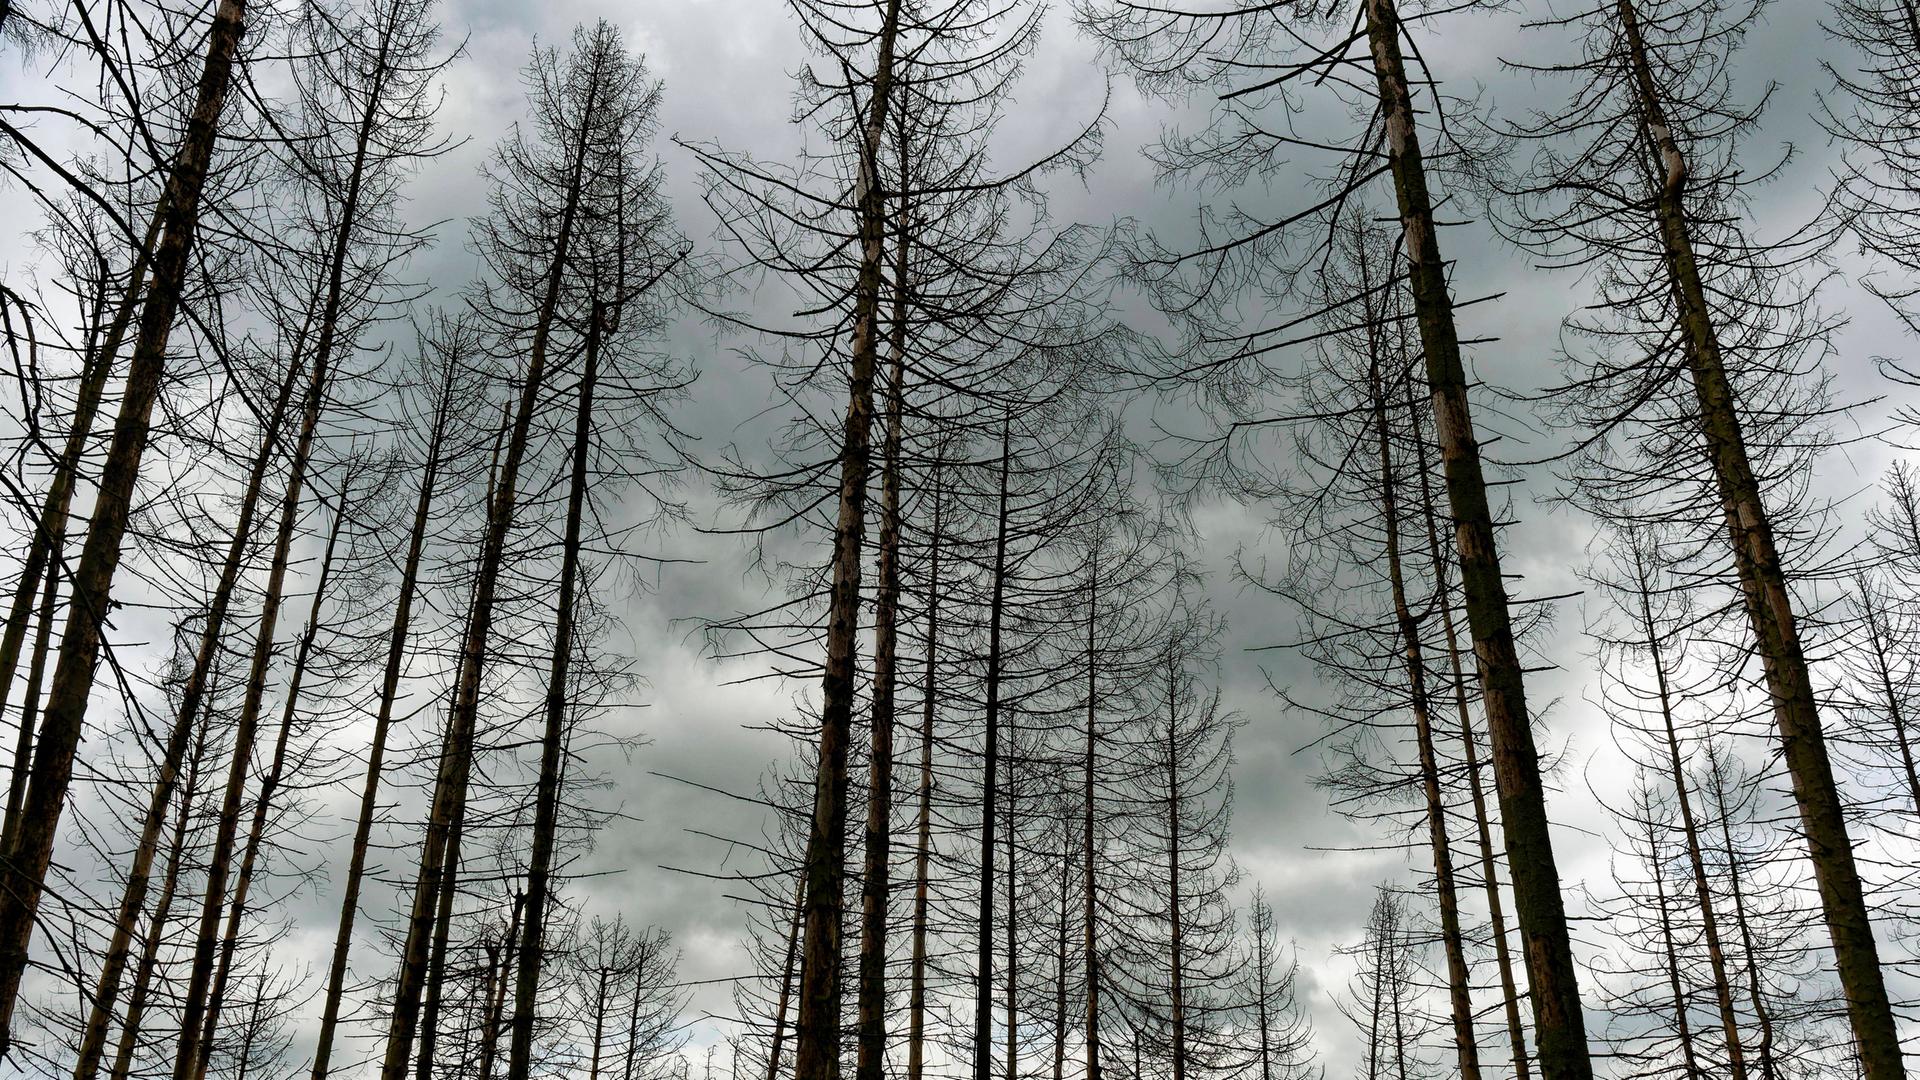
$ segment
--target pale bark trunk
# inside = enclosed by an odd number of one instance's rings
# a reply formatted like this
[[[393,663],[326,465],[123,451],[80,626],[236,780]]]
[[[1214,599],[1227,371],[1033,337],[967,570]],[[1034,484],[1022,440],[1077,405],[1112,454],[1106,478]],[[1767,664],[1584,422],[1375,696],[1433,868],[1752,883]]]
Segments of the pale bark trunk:
[[[843,918],[846,866],[847,762],[856,685],[856,660],[875,371],[886,226],[884,198],[879,170],[881,146],[893,102],[894,56],[901,18],[901,0],[886,0],[861,145],[857,149],[857,236],[860,247],[848,372],[848,403],[843,432],[822,687],[820,731],[813,806],[804,863],[806,879],[796,1042],[795,1080],[833,1080],[838,1074],[841,1037]]]
[[[1654,79],[1632,0],[1617,0],[1616,9],[1629,54],[1639,107],[1663,176],[1652,204],[1675,299],[1703,435],[1719,491],[1733,559],[1772,705],[1782,750],[1805,835],[1865,1080],[1899,1080],[1905,1076],[1898,1032],[1885,985],[1874,934],[1797,627],[1797,619],[1768,512],[1746,450],[1739,413],[1693,247],[1684,201],[1689,166],[1665,117],[1663,96]]]
[[[887,927],[890,881],[897,663],[897,625],[900,591],[901,461],[905,400],[909,254],[906,138],[904,124],[900,140],[901,188],[896,229],[885,434],[882,453],[881,504],[874,633],[867,818],[865,826],[860,946],[858,960],[856,1080],[881,1080],[885,1068]]]
[[[1456,544],[1488,724],[1517,915],[1530,977],[1540,1068],[1546,1080],[1590,1080],[1593,1072],[1532,727],[1525,703],[1523,669],[1515,644],[1479,450],[1472,423],[1465,371],[1415,123],[1415,114],[1400,44],[1401,26],[1393,0],[1364,0],[1364,14],[1377,81],[1387,151],[1402,223],[1404,246],[1435,416],[1435,426],[1456,534]]]
[[[99,657],[102,634],[143,455],[150,436],[151,414],[165,372],[167,343],[183,295],[189,254],[237,49],[244,30],[245,0],[221,0],[212,18],[207,50],[193,108],[162,199],[164,225],[153,259],[153,284],[145,302],[109,449],[100,473],[90,526],[74,573],[69,610],[18,827],[0,862],[0,1057],[10,1048],[12,1015],[30,953],[36,915],[72,773]]]

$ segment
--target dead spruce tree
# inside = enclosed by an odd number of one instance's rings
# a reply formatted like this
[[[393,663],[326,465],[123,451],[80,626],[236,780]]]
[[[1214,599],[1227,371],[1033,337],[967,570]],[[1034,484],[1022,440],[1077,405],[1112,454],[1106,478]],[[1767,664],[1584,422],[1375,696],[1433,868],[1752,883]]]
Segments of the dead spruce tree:
[[[1820,720],[1793,576],[1812,568],[1814,556],[1793,546],[1817,521],[1796,494],[1809,456],[1828,441],[1821,431],[1829,406],[1819,365],[1828,325],[1811,304],[1815,259],[1827,239],[1818,223],[1767,241],[1751,239],[1743,218],[1746,194],[1775,170],[1741,168],[1741,145],[1760,111],[1737,101],[1728,68],[1760,5],[1679,0],[1621,0],[1580,15],[1542,21],[1543,28],[1576,38],[1579,57],[1567,66],[1514,62],[1522,70],[1558,73],[1576,83],[1571,101],[1541,109],[1508,132],[1539,143],[1526,173],[1500,185],[1510,197],[1505,232],[1547,264],[1595,268],[1598,303],[1568,327],[1582,342],[1569,384],[1560,394],[1566,422],[1582,431],[1578,500],[1604,518],[1638,494],[1653,500],[1663,516],[1721,534],[1725,563],[1767,689],[1864,1070],[1869,1080],[1903,1077],[1899,1042],[1846,817]]]
[[[477,729],[509,540],[521,520],[529,467],[552,455],[544,437],[554,384],[588,324],[579,309],[592,281],[586,252],[625,249],[607,234],[659,224],[641,214],[624,218],[619,204],[652,174],[636,157],[642,151],[659,89],[638,59],[628,54],[617,32],[605,22],[577,29],[569,53],[538,49],[527,69],[531,113],[528,130],[500,143],[491,163],[493,213],[475,229],[493,279],[480,287],[473,302],[498,353],[513,360],[512,398],[496,458],[451,699],[431,798],[432,806],[413,881],[382,1065],[383,1080],[399,1080],[410,1067],[437,929],[447,922],[440,912],[458,874],[460,821],[472,779]]]
[[[19,827],[0,860],[0,1054],[7,1049],[13,1013],[30,952],[37,911],[74,768],[74,756],[82,734],[114,578],[167,359],[167,345],[181,301],[204,188],[245,23],[244,0],[222,0],[209,23],[205,59],[193,107],[170,168],[166,189],[160,198],[164,225],[153,257],[153,284],[144,297],[112,441],[97,482],[98,489],[79,560],[74,568],[69,617],[48,692]]]
[[[1421,115],[1445,113],[1432,73],[1409,74],[1411,32],[1423,21],[1462,18],[1459,5],[1404,16],[1395,0],[1365,0],[1349,5],[1289,4],[1283,20],[1269,10],[1115,2],[1081,4],[1083,22],[1148,90],[1209,92],[1220,102],[1203,131],[1167,137],[1153,152],[1168,177],[1201,185],[1254,186],[1291,172],[1313,178],[1314,202],[1275,208],[1251,199],[1201,217],[1197,239],[1140,238],[1133,273],[1184,333],[1158,378],[1205,389],[1222,404],[1260,384],[1262,367],[1298,336],[1310,336],[1301,324],[1328,310],[1303,291],[1346,207],[1360,200],[1374,180],[1391,180],[1399,224],[1394,288],[1405,290],[1419,339],[1466,613],[1488,730],[1515,906],[1532,993],[1539,1065],[1548,1080],[1586,1080],[1591,1074],[1574,963],[1507,587],[1503,576],[1486,473],[1472,414],[1455,302],[1439,240],[1436,206],[1448,196],[1442,184],[1467,150],[1440,128],[1433,158],[1423,144]],[[1360,132],[1341,139],[1296,134],[1288,119],[1314,99],[1363,117]],[[1294,305],[1246,326],[1237,303],[1251,289]],[[1352,297],[1330,309],[1360,319]],[[1356,82],[1348,67],[1368,73]]]

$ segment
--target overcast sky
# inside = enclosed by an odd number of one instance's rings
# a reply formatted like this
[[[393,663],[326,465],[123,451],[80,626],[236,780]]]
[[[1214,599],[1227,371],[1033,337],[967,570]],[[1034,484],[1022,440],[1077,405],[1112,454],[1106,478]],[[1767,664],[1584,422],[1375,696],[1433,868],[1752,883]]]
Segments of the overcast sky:
[[[701,832],[756,837],[755,808],[655,778],[657,771],[744,793],[785,747],[749,727],[793,713],[793,699],[811,687],[740,681],[753,667],[707,661],[684,619],[755,607],[767,587],[747,570],[746,552],[730,542],[686,533],[662,541],[666,552],[702,561],[664,569],[653,592],[634,597],[623,621],[648,708],[623,715],[653,742],[614,774],[614,797],[640,821],[615,825],[600,838],[591,866],[616,873],[579,883],[588,911],[666,927],[678,937],[687,980],[717,980],[742,973],[742,913],[716,882],[659,868],[724,869],[727,852]],[[774,160],[792,155],[804,136],[789,120],[793,76],[804,61],[790,13],[777,0],[448,0],[444,23],[466,52],[447,72],[442,128],[467,143],[422,167],[409,195],[416,219],[445,219],[438,245],[418,259],[420,275],[451,290],[476,276],[464,220],[485,210],[479,161],[524,106],[519,71],[533,42],[564,45],[575,23],[606,17],[666,82],[659,151],[683,232],[710,249],[714,225],[698,197],[697,164],[667,137],[675,134]],[[1298,615],[1270,597],[1242,592],[1225,569],[1232,553],[1280,543],[1259,509],[1212,502],[1195,510],[1212,597],[1231,623],[1220,689],[1247,722],[1238,737],[1234,855],[1250,879],[1266,886],[1285,936],[1296,939],[1330,1074],[1345,1074],[1354,1044],[1330,999],[1347,977],[1332,949],[1357,938],[1375,885],[1411,874],[1397,852],[1332,850],[1380,839],[1332,814],[1310,779],[1319,763],[1305,747],[1321,733],[1316,719],[1285,714],[1265,683],[1311,678],[1285,657],[1246,651],[1290,637]],[[1623,767],[1587,699],[1593,689],[1581,601],[1564,602],[1556,632],[1537,646],[1554,669],[1532,677],[1529,701],[1551,709],[1548,746],[1566,753],[1566,766],[1550,805],[1565,884],[1606,888],[1604,818],[1588,787],[1620,782]],[[1551,379],[1559,321],[1585,294],[1578,277],[1541,273],[1473,225],[1447,233],[1460,297],[1504,292],[1503,300],[1464,310],[1465,337],[1498,337],[1473,351],[1474,371],[1490,384],[1523,391]],[[1802,153],[1787,176],[1753,204],[1763,229],[1808,216],[1836,153],[1808,118],[1820,85],[1821,2],[1782,0],[1745,49],[1738,69],[1751,90],[1770,78],[1780,85],[1754,154],[1791,141]],[[1126,217],[1177,233],[1191,221],[1195,193],[1160,186],[1139,149],[1194,112],[1140,97],[1125,79],[1113,79],[1105,156],[1087,179],[1054,185],[1053,218],[1104,226]],[[1056,10],[1000,134],[1009,161],[1080,126],[1109,91],[1091,47]],[[690,320],[670,346],[702,371],[680,423],[710,445],[757,441],[756,420],[772,400],[766,376],[741,362],[734,341]],[[1535,500],[1553,484],[1547,469],[1533,469],[1515,495],[1519,523],[1502,535],[1505,559],[1527,597],[1573,592],[1591,529],[1568,511]],[[1423,38],[1421,48],[1448,89],[1498,107],[1543,92],[1502,71],[1497,58],[1536,47],[1512,15],[1450,18],[1447,39]],[[1841,398],[1891,393],[1875,376],[1871,358],[1909,349],[1874,302],[1843,279],[1825,293],[1826,306],[1851,315],[1831,362]],[[1870,487],[1890,457],[1878,444],[1862,444],[1825,462],[1832,496]],[[1505,438],[1491,449],[1500,460],[1538,459],[1552,448],[1520,415],[1496,425]],[[333,890],[303,899],[313,917],[291,944],[318,958],[332,939]],[[728,1012],[728,987],[716,982],[696,990],[695,1008]],[[722,1023],[697,1023],[691,1034],[697,1047],[725,1037]],[[1857,422],[1868,429],[1893,406],[1870,405]],[[1843,520],[1856,520],[1869,494],[1843,502]],[[1277,182],[1271,199],[1285,206],[1298,192]],[[718,512],[696,485],[696,513]],[[753,310],[755,297],[734,296],[731,306]],[[1192,419],[1168,405],[1169,424]],[[1841,270],[1860,269],[1843,251]]]

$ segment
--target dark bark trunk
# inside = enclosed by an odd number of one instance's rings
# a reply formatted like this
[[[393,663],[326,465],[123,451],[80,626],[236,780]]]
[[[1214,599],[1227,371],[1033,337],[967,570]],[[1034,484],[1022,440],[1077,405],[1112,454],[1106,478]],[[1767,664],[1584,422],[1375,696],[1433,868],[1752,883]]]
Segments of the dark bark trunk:
[[[1899,1038],[1878,957],[1878,951],[1797,627],[1797,619],[1768,512],[1747,453],[1738,410],[1693,247],[1685,206],[1688,165],[1666,120],[1663,97],[1651,71],[1635,8],[1629,0],[1617,0],[1616,8],[1627,47],[1647,135],[1659,159],[1661,179],[1653,206],[1680,323],[1703,436],[1719,490],[1732,554],[1756,651],[1761,659],[1782,750],[1805,835],[1865,1080],[1900,1080],[1905,1076]]]
[[[534,828],[527,877],[525,925],[521,940],[509,1050],[509,1080],[526,1080],[531,1072],[539,986],[544,960],[546,923],[557,843],[558,822],[569,722],[569,680],[574,648],[575,609],[581,569],[580,550],[593,431],[593,402],[597,379],[604,308],[597,298],[591,306],[572,448],[572,458],[551,659],[545,702],[541,759],[536,791]]]
[[[161,200],[163,225],[153,260],[153,285],[145,301],[108,453],[100,473],[90,525],[73,578],[69,611],[17,831],[0,860],[0,1058],[10,1049],[12,1015],[30,953],[36,915],[72,773],[99,657],[101,640],[141,462],[149,438],[151,414],[165,372],[167,343],[184,291],[189,256],[237,48],[244,30],[245,0],[221,0],[212,18],[207,49],[193,108]]]
[[[1540,1068],[1546,1080],[1590,1080],[1593,1073],[1531,722],[1525,705],[1523,668],[1515,644],[1479,450],[1473,427],[1461,351],[1415,124],[1415,114],[1400,44],[1401,25],[1393,0],[1364,0],[1364,13],[1376,76],[1387,150],[1401,219],[1410,283],[1435,415],[1435,428],[1451,508],[1470,631],[1478,664],[1518,920],[1530,977]]]
[[[991,1032],[995,863],[1000,726],[1001,636],[1005,589],[1008,530],[1008,489],[1011,454],[1009,419],[1002,433],[996,535],[988,629],[988,648],[985,681],[985,720],[977,908],[977,954],[973,1040],[973,1080],[992,1080]]]

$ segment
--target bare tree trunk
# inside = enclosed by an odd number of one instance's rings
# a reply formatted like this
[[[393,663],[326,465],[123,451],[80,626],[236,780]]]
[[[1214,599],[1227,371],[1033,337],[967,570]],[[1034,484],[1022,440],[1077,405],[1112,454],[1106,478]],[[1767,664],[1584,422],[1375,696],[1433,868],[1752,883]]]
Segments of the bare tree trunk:
[[[9,698],[37,589],[44,587],[29,680],[23,702],[4,821],[0,828],[0,852],[5,850],[14,837],[30,774],[34,731],[33,712],[37,705],[46,652],[51,634],[59,562],[64,547],[77,471],[93,431],[101,401],[128,328],[140,307],[153,247],[165,214],[156,211],[137,250],[125,292],[108,327],[83,364],[68,436],[44,497],[15,589],[0,647],[0,706]]]
[[[1380,508],[1390,589],[1407,678],[1410,711],[1414,719],[1417,750],[1440,919],[1456,1055],[1462,1080],[1480,1080],[1480,1067],[1471,996],[1471,976],[1464,949],[1450,839],[1447,828],[1431,714],[1431,705],[1421,630],[1408,599],[1401,551],[1399,494],[1387,416],[1386,390],[1379,361],[1382,348],[1372,307],[1368,260],[1363,254],[1360,262],[1370,358],[1370,395],[1380,474]],[[1435,594],[1440,607],[1449,601],[1443,591]]]
[[[187,264],[235,56],[244,28],[245,0],[221,0],[212,17],[207,50],[193,108],[161,200],[163,225],[153,260],[153,284],[145,302],[109,449],[99,477],[90,526],[73,578],[69,611],[18,828],[0,860],[0,1058],[11,1048],[11,1017],[30,953],[36,915],[72,773],[100,651],[101,637],[141,462],[149,438],[151,413],[165,371],[167,342],[184,292]]]
[[[545,700],[545,720],[527,884],[526,913],[515,987],[515,1007],[510,1032],[508,1080],[527,1080],[532,1068],[533,1040],[545,945],[545,930],[557,833],[570,700],[568,680],[574,647],[575,606],[580,574],[580,548],[592,437],[592,408],[597,379],[602,326],[607,314],[597,297],[591,306],[572,449],[572,461],[549,676]]]
[[[566,195],[545,280],[545,292],[536,316],[529,356],[496,484],[489,494],[488,521],[477,570],[473,599],[459,659],[459,671],[425,838],[396,981],[381,1080],[403,1080],[414,1041],[441,876],[450,869],[449,852],[456,808],[463,807],[472,759],[482,677],[489,644],[495,598],[507,535],[515,517],[519,472],[528,444],[532,421],[547,372],[547,355],[569,251],[583,194],[588,139],[583,125],[572,148]],[[600,86],[597,80],[591,85],[582,115],[593,116]]]
[[[887,925],[890,884],[897,665],[897,624],[900,592],[901,450],[904,424],[909,261],[906,127],[900,126],[901,191],[896,229],[886,426],[882,455],[881,506],[875,613],[867,819],[865,827],[860,948],[858,960],[856,1080],[881,1080],[885,1065]]]
[[[794,1080],[833,1080],[837,1074],[841,1032],[843,921],[847,803],[847,761],[855,693],[857,640],[877,342],[879,297],[885,252],[886,211],[879,169],[881,147],[893,102],[894,56],[900,21],[901,0],[886,0],[861,145],[858,149],[857,221],[860,261],[854,296],[853,329],[849,360],[849,400],[843,435],[827,629],[827,651],[822,679],[820,737],[812,816],[804,863],[806,878]]]
[[[607,986],[609,971],[603,967],[598,972],[594,1013],[594,1025],[592,1039],[588,1080],[598,1080],[604,1034],[604,1024],[606,1008]]]
[[[1593,1073],[1534,739],[1525,702],[1523,668],[1516,649],[1478,445],[1474,435],[1464,367],[1415,124],[1415,114],[1400,44],[1401,27],[1394,0],[1364,0],[1364,13],[1377,81],[1388,155],[1402,222],[1404,245],[1456,537],[1469,626],[1478,663],[1519,925],[1530,977],[1540,1066],[1546,1080],[1590,1080]]]
[[[1695,1051],[1687,1001],[1681,980],[1678,957],[1661,859],[1657,847],[1653,825],[1649,821],[1647,834],[1650,847],[1648,867],[1655,884],[1665,972],[1672,998],[1676,1027],[1687,1077],[1691,1080],[1700,1080],[1702,1075]]]
[[[1756,1050],[1762,1080],[1778,1080],[1780,1073],[1773,1052],[1775,1041],[1771,1009],[1767,1007],[1762,990],[1751,927],[1747,911],[1740,871],[1732,838],[1729,811],[1723,790],[1715,783],[1710,787],[1719,821],[1723,856],[1727,863],[1730,896],[1733,902],[1736,926],[1746,960],[1746,987],[1749,1004],[1760,1030],[1760,1037]]]
[[[492,1080],[492,1068],[496,1057],[501,1029],[504,1023],[506,992],[516,950],[520,921],[524,905],[524,893],[516,893],[508,928],[500,949],[500,973],[488,1004],[488,1013],[483,1025],[480,1055],[477,1073],[479,1080]]]
[[[135,972],[135,979],[129,994],[111,1073],[112,1080],[127,1080],[140,1039],[151,989],[184,862],[186,846],[211,719],[204,715],[197,726],[192,748],[185,762],[186,775],[179,791],[180,804],[169,841],[161,891],[156,900]],[[88,1076],[97,1074],[97,1060]]]
[[[404,670],[413,609],[432,506],[442,464],[442,447],[452,409],[451,386],[443,386],[436,405],[403,568],[368,753],[367,768],[343,891],[338,927],[331,957],[311,1075],[311,1080],[328,1080],[331,1053],[341,1009],[353,933],[374,823],[378,813],[378,795],[387,743]]]
[[[992,1080],[991,1026],[995,860],[1000,723],[1001,635],[1005,590],[1008,529],[1008,486],[1011,457],[1010,419],[1003,425],[995,548],[989,617],[987,666],[985,676],[985,735],[983,763],[975,1000],[973,1080]]]
[[[208,994],[208,1002],[201,1040],[201,1055],[193,1071],[194,1080],[204,1080],[234,958],[237,949],[252,879],[274,801],[282,780],[288,747],[306,672],[320,627],[323,603],[331,575],[337,542],[348,515],[350,493],[345,483],[339,495],[340,504],[326,542],[317,577],[308,621],[297,648],[271,762],[262,780],[228,912],[215,975]]]
[[[1053,1080],[1064,1080],[1068,1021],[1067,1008],[1067,975],[1069,956],[1069,925],[1071,921],[1070,884],[1075,866],[1068,850],[1068,829],[1063,834],[1059,904],[1055,954],[1055,987],[1053,1045]],[[1070,825],[1072,819],[1065,819],[1062,825]]]
[[[1634,557],[1642,633],[1646,641],[1655,680],[1668,759],[1669,778],[1674,787],[1708,955],[1733,1080],[1745,1080],[1748,1076],[1726,963],[1700,843],[1699,830],[1693,810],[1673,709],[1664,653],[1653,618],[1650,599],[1652,586],[1641,550],[1635,546]]]
[[[1508,940],[1490,812],[1481,778],[1476,735],[1472,723],[1448,577],[1449,561],[1436,523],[1435,500],[1428,481],[1430,467],[1416,402],[1409,397],[1408,409],[1415,437],[1422,512],[1435,579],[1435,589],[1449,663],[1455,709],[1474,816],[1484,890],[1516,1080],[1528,1080],[1530,1072],[1520,1002]]]
[[[1172,1040],[1172,1080],[1185,1080],[1187,1067],[1187,1042],[1185,993],[1184,918],[1182,903],[1181,787],[1179,773],[1180,755],[1176,739],[1178,723],[1177,691],[1179,659],[1170,647],[1167,656],[1168,677],[1166,754],[1169,852],[1168,857],[1168,881],[1170,937],[1170,1016]]]
[[[101,1063],[139,917],[144,908],[167,811],[177,789],[182,762],[197,731],[204,723],[202,704],[207,696],[227,624],[231,602],[253,535],[253,524],[260,504],[264,479],[281,441],[280,423],[303,365],[293,361],[283,377],[241,495],[235,524],[207,609],[192,666],[186,677],[149,800],[82,1034],[73,1076],[77,1080],[93,1080]],[[177,884],[177,867],[169,870]]]
[[[1862,579],[1857,590],[1860,596],[1874,676],[1894,733],[1910,798],[1916,814],[1920,816],[1920,774],[1908,729],[1908,719],[1902,706],[1889,661],[1893,648],[1881,611],[1877,608],[1871,584]]]
[[[928,933],[932,815],[934,723],[937,697],[939,613],[944,492],[941,487],[941,464],[936,460],[931,487],[934,499],[927,583],[927,618],[926,671],[922,697],[918,797],[908,1010],[909,1014],[907,1080],[924,1080],[924,1048],[927,995]]]
[[[786,950],[769,1051],[767,1080],[778,1080],[781,1054],[786,1034],[787,1020],[797,967],[799,939],[804,911],[804,893],[806,878],[804,872],[796,876],[796,888]]]
[[[454,906],[458,890],[460,847],[464,830],[466,801],[464,793],[455,808],[446,849],[447,864],[442,869],[435,912],[435,921],[425,982],[418,1051],[415,1066],[415,1080],[430,1080],[435,1057],[443,998],[447,958],[450,945]]]
[[[1631,0],[1615,0],[1629,54],[1644,124],[1658,157],[1663,177],[1654,205],[1670,283],[1676,301],[1703,434],[1720,493],[1732,553],[1756,650],[1759,654],[1832,945],[1865,1080],[1899,1080],[1905,1075],[1899,1040],[1840,797],[1827,748],[1770,517],[1748,457],[1736,403],[1692,244],[1684,202],[1689,167],[1665,118],[1663,99],[1648,62],[1637,15]]]
[[[1082,770],[1082,826],[1083,922],[1082,946],[1086,985],[1085,1030],[1085,1080],[1101,1080],[1099,1025],[1099,973],[1097,955],[1097,920],[1098,898],[1096,867],[1096,798],[1098,687],[1098,657],[1096,633],[1099,596],[1099,565],[1096,551],[1089,566],[1088,605],[1086,628],[1087,667],[1087,693]]]

